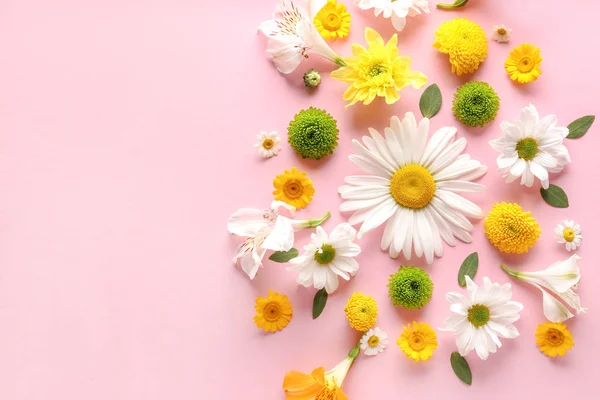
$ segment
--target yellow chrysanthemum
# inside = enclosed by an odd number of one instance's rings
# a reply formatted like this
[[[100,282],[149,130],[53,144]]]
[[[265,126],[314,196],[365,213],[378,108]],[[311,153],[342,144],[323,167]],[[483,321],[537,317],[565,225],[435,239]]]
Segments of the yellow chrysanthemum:
[[[353,293],[346,305],[344,309],[348,320],[351,327],[361,332],[366,332],[375,325],[378,312],[378,308],[376,302],[372,297],[364,295],[361,293]]]
[[[275,196],[275,200],[280,200],[299,209],[306,207],[312,200],[315,191],[311,180],[306,177],[306,173],[299,170],[294,167],[290,170],[285,170],[283,174],[277,175],[273,182],[275,189],[273,193]]]
[[[488,53],[488,43],[485,31],[476,23],[467,19],[461,18],[457,18],[452,20],[442,23],[435,33],[436,37],[433,47],[437,48],[441,53],[448,54],[452,68],[452,72],[459,76],[474,72],[486,58]]]
[[[425,361],[431,357],[438,344],[435,331],[428,324],[421,322],[420,323],[414,322],[410,325],[404,326],[404,331],[397,340],[397,343],[401,349],[406,355],[408,359],[412,359],[414,362]]]
[[[267,298],[258,296],[255,305],[256,314],[254,318],[254,321],[257,327],[263,329],[267,332],[275,332],[284,329],[291,320],[293,312],[293,308],[291,303],[286,295],[283,295],[270,290]]]
[[[394,104],[400,97],[399,91],[409,85],[419,89],[427,83],[427,78],[423,73],[410,70],[411,61],[410,57],[398,55],[397,43],[398,39],[395,33],[386,45],[381,36],[371,28],[365,28],[365,39],[369,46],[368,50],[357,44],[352,45],[353,56],[345,59],[346,66],[342,67],[331,73],[332,78],[346,83],[350,85],[343,95],[343,99],[350,102],[345,107],[351,106],[361,101],[366,105],[371,103],[377,96],[384,97],[387,104]]]
[[[344,4],[336,2],[338,0],[328,0],[326,4],[314,17],[314,24],[317,29],[323,38],[334,40],[337,38],[343,38],[348,36],[351,23],[351,16]]]
[[[536,80],[542,72],[540,68],[543,59],[540,55],[540,48],[530,44],[521,44],[512,50],[505,62],[505,68],[510,77],[511,80],[522,84],[531,82]]]
[[[547,322],[548,323],[539,324],[536,330],[535,337],[536,335],[536,343],[543,353],[550,357],[563,356],[574,346],[574,343],[572,335],[564,323],[560,322],[559,323]]]
[[[502,252],[506,253],[519,254],[526,252],[535,244],[541,233],[539,226],[535,219],[531,216],[531,212],[524,212],[519,204],[502,202],[494,205],[484,221],[484,229],[487,237],[491,243]]]

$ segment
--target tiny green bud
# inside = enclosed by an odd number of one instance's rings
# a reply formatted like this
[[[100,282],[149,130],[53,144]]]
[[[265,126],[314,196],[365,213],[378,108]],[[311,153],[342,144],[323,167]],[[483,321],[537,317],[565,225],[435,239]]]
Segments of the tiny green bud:
[[[319,85],[321,81],[321,77],[319,72],[314,69],[310,69],[309,71],[305,73],[303,78],[304,80],[305,86],[309,88],[315,88]]]

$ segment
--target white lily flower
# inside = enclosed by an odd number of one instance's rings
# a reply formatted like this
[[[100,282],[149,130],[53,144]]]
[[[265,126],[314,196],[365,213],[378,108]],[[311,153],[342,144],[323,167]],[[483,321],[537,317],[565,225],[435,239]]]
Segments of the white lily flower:
[[[316,28],[313,22],[314,15],[321,9],[324,4],[323,0],[312,0],[309,4],[309,11],[302,9],[296,0],[280,0],[273,15],[273,19],[264,22],[257,28],[269,38],[267,51],[271,56],[276,67],[281,73],[288,74],[294,71],[304,59],[309,57],[309,53],[316,54],[341,66],[346,64],[325,41]]]
[[[581,278],[580,270],[576,262],[582,258],[577,255],[573,255],[567,260],[554,263],[544,270],[532,272],[521,272],[512,270],[503,265],[502,268],[511,276],[515,278],[529,283],[541,290],[543,294],[543,306],[544,314],[549,321],[556,322],[561,322],[575,316],[566,306],[568,306],[573,309],[579,314],[588,310],[581,306],[580,299],[575,291]]]
[[[269,209],[260,209],[244,208],[237,210],[228,220],[228,231],[235,235],[245,237],[245,241],[237,247],[233,261],[234,265],[240,264],[245,273],[252,279],[256,276],[267,250],[280,251],[287,251],[292,248],[294,241],[294,232],[306,228],[318,226],[330,216],[329,212],[319,219],[299,220],[294,220],[282,215],[281,212],[287,211],[290,216],[294,216],[296,208],[280,201],[273,201]]]

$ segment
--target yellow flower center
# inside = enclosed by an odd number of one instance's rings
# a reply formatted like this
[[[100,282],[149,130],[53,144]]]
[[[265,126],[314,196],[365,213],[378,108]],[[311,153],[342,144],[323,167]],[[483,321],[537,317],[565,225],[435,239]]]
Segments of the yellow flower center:
[[[266,321],[271,322],[277,321],[280,317],[281,316],[281,312],[279,304],[276,302],[270,302],[265,305],[265,306],[263,310],[263,314]]]
[[[519,158],[521,158],[528,161],[533,159],[537,155],[538,151],[538,144],[536,140],[532,138],[524,138],[517,143],[516,148]]]
[[[409,345],[412,350],[417,352],[421,351],[426,347],[426,343],[421,333],[416,332],[411,334],[408,341]]]
[[[330,263],[335,258],[336,250],[329,244],[324,244],[321,248],[321,252],[316,252],[314,257],[317,263],[318,263],[322,265],[326,265]]]
[[[333,11],[329,11],[322,20],[323,26],[326,29],[330,31],[337,31],[341,26],[341,20],[337,12]]]
[[[378,337],[378,336],[373,335],[375,336],[371,336],[368,341],[368,345],[371,347],[375,347],[379,344],[380,340]]]
[[[546,339],[550,345],[555,346],[559,346],[563,344],[564,340],[564,334],[559,330],[554,328],[550,328],[546,333]]]
[[[273,147],[275,143],[274,142],[271,138],[267,138],[262,142],[262,146],[266,149],[268,150],[272,148],[274,148]]]
[[[565,229],[563,232],[563,236],[564,240],[568,242],[572,242],[573,241],[575,237],[575,233],[573,229],[569,228],[565,228]]]
[[[498,34],[501,35],[505,35],[507,33],[506,29],[502,28],[498,28],[497,31]]]
[[[475,304],[469,308],[467,317],[471,324],[476,327],[480,327],[486,325],[490,318],[490,311],[488,307],[484,305],[480,304]]]
[[[534,68],[535,64],[533,60],[530,56],[526,55],[520,58],[518,62],[517,67],[518,71],[522,73],[527,73],[531,71]]]
[[[300,198],[303,195],[304,189],[303,185],[298,181],[294,180],[290,180],[284,185],[283,190],[287,198],[294,199]]]
[[[428,205],[434,195],[436,186],[433,177],[429,171],[420,165],[414,164],[410,164],[399,169],[395,172],[391,180],[390,187],[391,194],[398,204],[405,208],[420,209]]]

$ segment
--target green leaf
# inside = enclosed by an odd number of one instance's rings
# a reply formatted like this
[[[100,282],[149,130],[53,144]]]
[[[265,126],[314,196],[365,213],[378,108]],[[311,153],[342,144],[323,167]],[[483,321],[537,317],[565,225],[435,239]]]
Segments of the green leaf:
[[[269,260],[280,263],[286,263],[292,259],[297,257],[299,253],[298,249],[292,248],[288,251],[277,251],[272,254],[269,258]]]
[[[439,111],[441,107],[442,101],[442,97],[441,92],[437,84],[432,84],[425,89],[421,96],[419,104],[420,109],[423,116],[427,118],[431,118],[436,115]]]
[[[449,4],[438,3],[437,6],[438,9],[452,9],[461,7],[467,4],[468,2],[468,0],[457,0],[453,3]]]
[[[465,358],[461,356],[458,352],[453,352],[450,359],[451,365],[456,375],[461,381],[470,386],[472,382],[472,374],[468,363]]]
[[[589,115],[580,118],[572,122],[568,125],[569,133],[565,138],[574,139],[579,138],[586,134],[588,130],[591,126],[595,120],[595,116]]]
[[[314,297],[313,302],[313,308],[312,313],[313,319],[315,319],[319,317],[324,309],[328,298],[328,294],[324,288],[317,291],[317,292]]]
[[[569,205],[567,194],[565,193],[563,189],[556,185],[550,184],[548,189],[541,188],[540,191],[541,195],[545,202],[552,206],[559,208],[567,208]]]
[[[468,275],[472,280],[477,272],[479,260],[477,252],[474,252],[465,258],[459,270],[458,275],[458,282],[461,287],[465,287],[466,285],[465,275]]]

